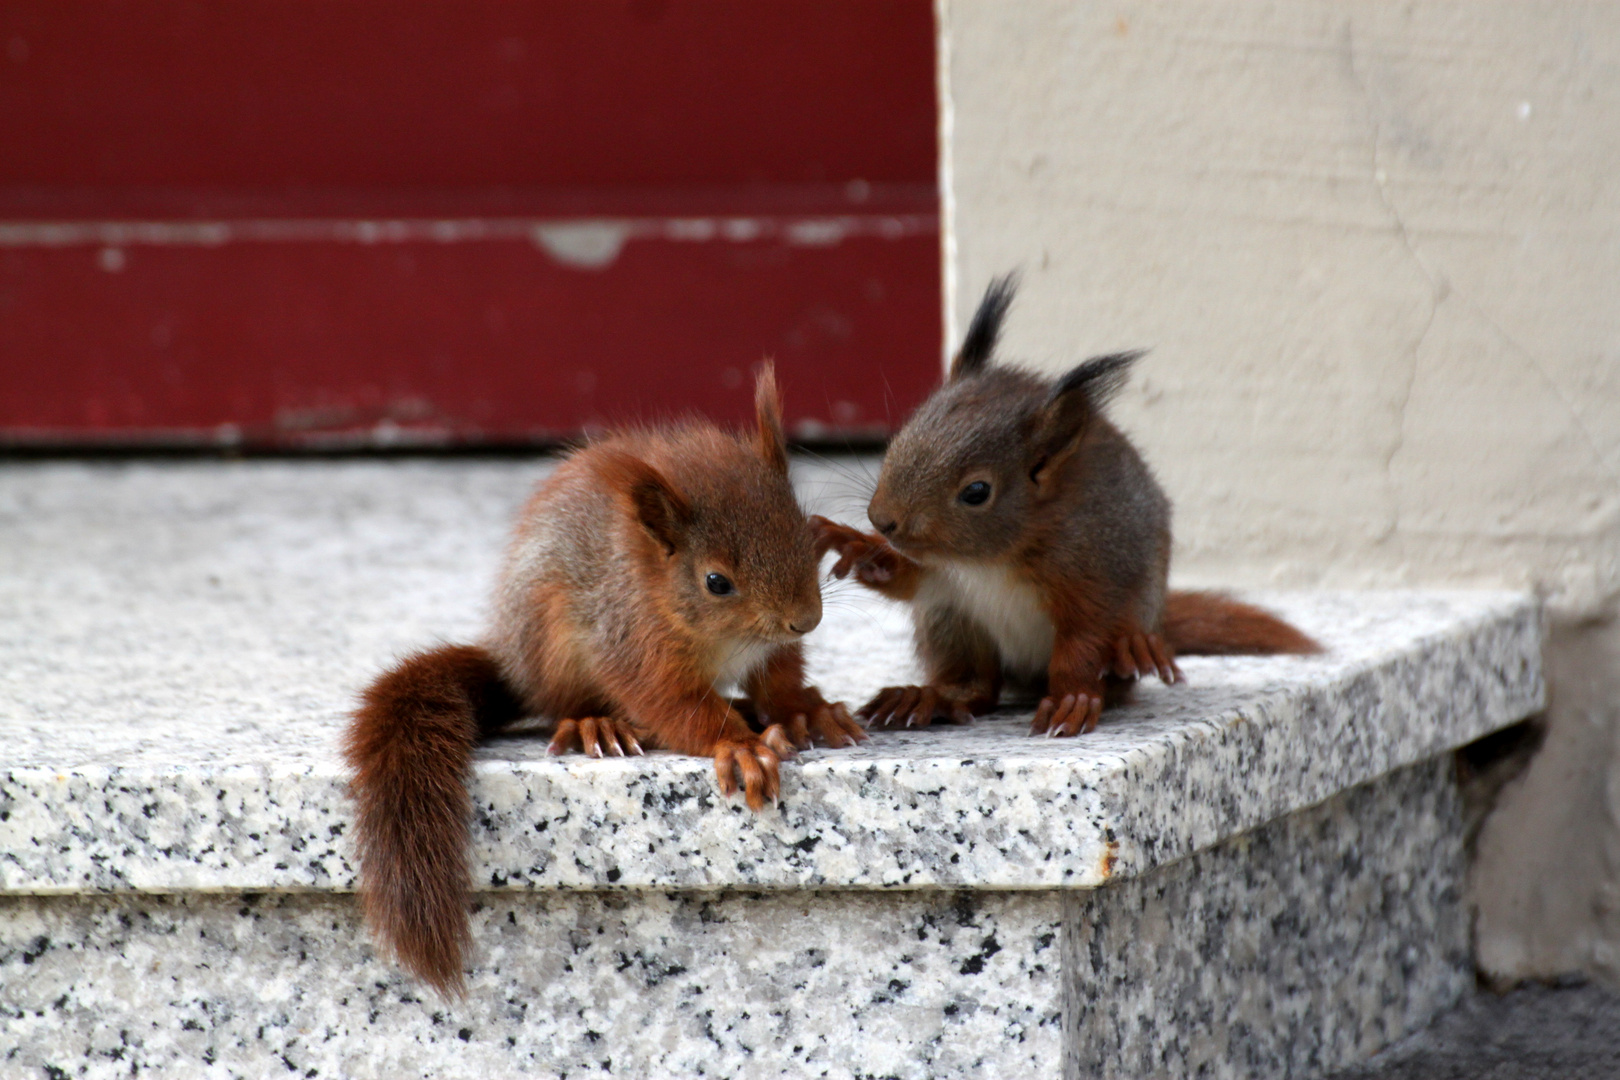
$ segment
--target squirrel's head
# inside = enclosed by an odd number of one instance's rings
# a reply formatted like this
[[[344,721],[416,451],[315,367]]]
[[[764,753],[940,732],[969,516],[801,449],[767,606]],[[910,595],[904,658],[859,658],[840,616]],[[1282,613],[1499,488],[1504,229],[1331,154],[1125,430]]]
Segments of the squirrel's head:
[[[648,553],[651,572],[667,583],[668,611],[696,636],[724,650],[793,642],[817,627],[822,611],[813,536],[791,485],[778,393],[772,367],[767,363],[756,380],[756,431],[732,435],[703,422],[675,428],[641,444],[638,455],[620,454],[613,467],[623,475],[614,486],[625,493]]]
[[[991,283],[944,383],[909,419],[889,444],[868,513],[873,526],[901,552],[922,562],[943,558],[992,559],[1014,549],[1025,536],[1032,513],[1061,494],[1063,469],[1096,426],[1107,400],[1120,388],[1138,352],[1089,359],[1056,380],[989,363],[1017,284],[1011,275]]]

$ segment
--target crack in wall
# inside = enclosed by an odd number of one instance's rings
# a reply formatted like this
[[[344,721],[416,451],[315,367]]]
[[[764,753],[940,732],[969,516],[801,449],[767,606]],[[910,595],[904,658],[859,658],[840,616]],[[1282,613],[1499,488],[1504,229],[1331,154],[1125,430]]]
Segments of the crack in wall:
[[[1404,448],[1406,437],[1406,417],[1421,360],[1421,351],[1434,325],[1439,308],[1449,294],[1447,283],[1429,267],[1416,247],[1402,215],[1389,195],[1386,172],[1381,161],[1383,131],[1371,88],[1359,68],[1353,21],[1346,20],[1344,32],[1345,66],[1364,103],[1367,121],[1371,129],[1370,167],[1373,190],[1390,219],[1394,234],[1429,287],[1430,308],[1422,329],[1413,342],[1405,381],[1396,410],[1396,431],[1382,463],[1385,485],[1391,504],[1391,518],[1388,526],[1378,539],[1379,543],[1398,540],[1401,516],[1400,498],[1392,477],[1393,462]]]
[[[1596,464],[1612,479],[1620,485],[1620,472],[1604,453],[1602,447],[1570,399],[1534,353],[1511,335],[1475,301],[1460,293],[1459,298],[1474,315],[1514,353],[1518,355],[1537,375],[1558,400],[1592,453]]]
[[[1359,64],[1353,22],[1345,21],[1344,49],[1347,72],[1362,98],[1371,132],[1371,176],[1373,189],[1392,224],[1393,231],[1432,291],[1430,313],[1411,349],[1411,363],[1397,410],[1397,431],[1383,462],[1383,472],[1394,506],[1391,526],[1379,540],[1388,539],[1398,531],[1400,507],[1391,476],[1392,463],[1404,447],[1406,415],[1419,365],[1421,349],[1433,327],[1441,305],[1455,292],[1448,278],[1430,267],[1416,246],[1401,211],[1390,196],[1387,172],[1380,163],[1384,128],[1379,119],[1374,92]],[[1479,304],[1465,295],[1457,294],[1468,310],[1531,368],[1559,402],[1591,452],[1596,464],[1608,477],[1620,484],[1620,470],[1609,459],[1576,407],[1534,353],[1505,331]]]

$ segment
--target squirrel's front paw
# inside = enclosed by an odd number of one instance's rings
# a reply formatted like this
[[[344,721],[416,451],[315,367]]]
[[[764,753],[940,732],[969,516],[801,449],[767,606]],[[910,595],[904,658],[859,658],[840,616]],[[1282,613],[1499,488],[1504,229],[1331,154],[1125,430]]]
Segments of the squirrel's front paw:
[[[1121,634],[1115,642],[1110,667],[1113,674],[1122,678],[1141,678],[1156,673],[1163,683],[1169,684],[1185,680],[1175,662],[1173,652],[1159,634],[1135,631]]]
[[[835,578],[842,579],[854,571],[858,580],[869,585],[880,585],[893,580],[898,569],[897,553],[879,536],[862,532],[815,514],[809,520],[815,540],[815,548],[817,560],[830,549],[840,556],[830,571]]]
[[[865,538],[857,529],[835,522],[821,515],[810,515],[807,520],[812,535],[815,555],[818,560],[830,550],[835,550],[842,554],[845,546],[852,543],[864,542]]]
[[[793,756],[794,750],[780,724],[771,724],[758,738],[742,739],[724,739],[715,746],[714,757],[717,780],[722,793],[729,798],[741,786],[748,806],[756,812],[762,810],[767,801],[774,803],[778,800],[780,791],[779,765],[782,760]]]
[[[575,749],[596,758],[604,757],[604,752],[613,756],[642,755],[644,751],[627,723],[608,717],[563,718],[559,722],[547,752],[552,755],[561,755]]]
[[[1101,692],[1080,691],[1059,696],[1048,696],[1042,700],[1036,712],[1030,734],[1054,737],[1067,737],[1090,732],[1095,729],[1102,713],[1103,699]]]
[[[856,713],[857,717],[874,727],[926,727],[936,720],[964,723],[971,722],[972,715],[968,704],[944,688],[932,686],[899,686],[884,688]]]

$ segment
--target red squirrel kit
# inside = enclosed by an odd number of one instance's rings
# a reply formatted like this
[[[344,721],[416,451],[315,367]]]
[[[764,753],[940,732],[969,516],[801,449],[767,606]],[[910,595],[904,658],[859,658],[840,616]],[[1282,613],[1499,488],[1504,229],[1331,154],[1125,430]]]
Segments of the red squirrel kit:
[[[767,366],[756,384],[757,431],[735,436],[704,422],[617,435],[573,453],[540,486],[521,514],[497,588],[494,623],[483,645],[442,647],[410,657],[366,689],[345,744],[357,805],[362,898],[369,923],[412,973],[443,990],[460,989],[467,936],[469,799],[466,788],[471,751],[481,737],[526,716],[548,716],[560,721],[552,749],[637,754],[643,746],[713,757],[721,790],[730,795],[739,785],[756,811],[779,794],[779,761],[815,741],[836,748],[867,737],[842,705],[830,704],[805,681],[801,638],[821,621],[817,551],[791,486],[774,375]],[[759,731],[715,687],[736,682],[748,697]]]

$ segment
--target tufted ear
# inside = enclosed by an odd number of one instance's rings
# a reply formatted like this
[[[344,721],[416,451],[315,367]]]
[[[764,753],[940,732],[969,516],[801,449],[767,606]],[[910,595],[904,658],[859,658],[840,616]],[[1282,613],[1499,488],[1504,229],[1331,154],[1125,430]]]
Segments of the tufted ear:
[[[772,361],[767,361],[762,364],[756,377],[755,400],[758,451],[767,464],[785,476],[789,470],[786,443],[781,415],[782,409]]]
[[[1031,439],[1032,461],[1030,473],[1040,497],[1044,498],[1056,493],[1053,486],[1058,467],[1074,452],[1095,418],[1124,385],[1132,364],[1144,354],[1145,349],[1092,358],[1074,368],[1056,382],[1047,401],[1033,417]]]
[[[692,517],[690,505],[681,493],[652,465],[626,452],[612,450],[603,452],[597,468],[605,484],[625,497],[640,524],[664,548],[666,555],[673,555],[683,542]]]
[[[953,381],[980,372],[988,365],[1000,335],[1001,327],[1018,286],[1018,273],[1013,272],[991,281],[971,322],[960,349],[952,361],[947,381]]]

